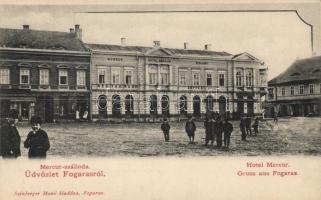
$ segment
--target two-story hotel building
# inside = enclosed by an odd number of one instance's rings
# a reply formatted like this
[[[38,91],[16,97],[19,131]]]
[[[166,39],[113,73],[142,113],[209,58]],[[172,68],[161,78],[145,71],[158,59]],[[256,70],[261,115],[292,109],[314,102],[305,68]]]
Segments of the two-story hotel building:
[[[92,53],[91,62],[91,113],[93,119],[113,119],[117,118],[148,119],[156,119],[160,117],[185,117],[189,114],[199,118],[209,111],[217,112],[223,116],[229,115],[235,117],[239,117],[247,114],[252,116],[261,113],[261,98],[266,94],[266,83],[267,70],[262,61],[247,53],[233,55],[226,52],[211,51],[211,44],[205,45],[205,50],[192,50],[188,48],[188,43],[184,43],[183,49],[162,48],[159,41],[154,41],[153,47],[127,46],[126,39],[122,37],[120,45],[96,44],[86,44]]]

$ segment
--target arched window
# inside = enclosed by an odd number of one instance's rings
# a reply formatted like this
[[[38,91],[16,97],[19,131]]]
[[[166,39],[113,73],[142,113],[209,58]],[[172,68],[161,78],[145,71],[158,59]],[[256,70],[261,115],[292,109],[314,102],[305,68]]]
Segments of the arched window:
[[[239,70],[236,74],[236,86],[239,86],[237,87],[242,86],[242,76],[240,71]]]
[[[112,98],[112,115],[115,117],[120,117],[121,115],[121,100],[119,95],[113,95]]]
[[[162,96],[161,101],[162,110],[162,114],[165,116],[169,116],[169,97],[167,95],[163,95],[165,96]]]
[[[187,113],[187,100],[186,96],[181,96],[180,99],[179,106],[179,110],[181,115],[186,115]]]
[[[150,114],[153,115],[157,115],[157,96],[155,95],[151,95],[150,98]]]
[[[106,95],[100,95],[98,98],[98,105],[97,103],[98,107],[99,115],[102,117],[106,117],[107,115],[107,99]]]
[[[134,102],[133,102],[134,100],[132,95],[127,95],[125,98],[125,109],[126,115],[133,115],[134,107]]]
[[[201,113],[201,106],[200,108],[201,101],[199,96],[194,96],[193,101],[193,115],[196,117],[200,117]]]

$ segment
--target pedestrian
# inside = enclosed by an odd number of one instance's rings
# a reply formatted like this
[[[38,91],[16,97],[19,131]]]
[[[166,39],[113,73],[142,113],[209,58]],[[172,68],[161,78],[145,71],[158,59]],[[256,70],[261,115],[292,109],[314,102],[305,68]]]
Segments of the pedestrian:
[[[46,158],[46,154],[50,147],[49,139],[47,133],[43,130],[41,129],[42,119],[38,116],[33,116],[30,121],[32,126],[32,131],[28,132],[27,138],[24,143],[24,148],[29,148],[28,157],[31,158]]]
[[[248,114],[245,120],[246,130],[247,135],[252,135],[251,126],[251,119]]]
[[[241,135],[242,141],[246,141],[246,130],[245,119],[243,118],[242,117],[240,121],[240,125]]]
[[[1,121],[0,134],[0,148],[1,156],[4,158],[16,158],[20,156],[21,156],[20,146],[21,140],[21,138],[18,131],[16,127],[16,120],[11,118],[7,118]]]
[[[254,130],[254,134],[256,137],[258,133],[259,119],[258,118],[255,118],[255,120],[252,126]]]
[[[192,116],[189,116],[185,126],[185,130],[189,138],[190,144],[193,143],[194,143],[195,132],[196,130],[196,126],[193,120]]]
[[[79,121],[80,120],[79,109],[77,109],[75,114],[76,116],[75,117],[76,121]]]
[[[215,130],[216,128],[216,139],[217,147],[220,148],[222,147],[222,141],[223,137],[222,139],[223,133],[223,124],[220,117],[218,117],[216,123]]]
[[[169,142],[170,136],[169,137],[170,126],[166,118],[165,117],[161,125],[161,129],[163,132],[165,140],[165,142]]]
[[[88,119],[88,107],[86,107],[86,108],[83,115],[83,119],[86,120]]]
[[[224,140],[224,146],[225,148],[229,148],[230,142],[230,137],[233,130],[233,125],[229,122],[227,118],[226,118],[223,124]]]
[[[214,121],[212,117],[208,117],[210,118],[206,118],[204,122],[205,132],[205,146],[207,146],[210,140],[211,144],[212,145],[213,145],[215,137],[214,132]]]

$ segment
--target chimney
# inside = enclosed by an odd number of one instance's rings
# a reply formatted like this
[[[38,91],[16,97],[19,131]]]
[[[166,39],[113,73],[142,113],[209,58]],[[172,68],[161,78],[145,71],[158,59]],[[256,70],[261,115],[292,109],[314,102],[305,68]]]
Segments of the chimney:
[[[74,31],[75,33],[74,28],[70,28],[70,33],[74,33]]]
[[[75,37],[80,40],[82,40],[82,29],[80,29],[80,25],[78,24],[76,24],[75,27]]]
[[[126,39],[127,38],[123,37],[121,39],[121,46],[126,46]]]
[[[211,49],[211,44],[205,44],[205,50],[210,51]]]
[[[184,42],[184,49],[187,50],[188,48],[188,43],[186,42]]]
[[[154,47],[160,47],[160,41],[153,41],[154,45]]]
[[[23,25],[23,30],[29,30],[29,25]]]

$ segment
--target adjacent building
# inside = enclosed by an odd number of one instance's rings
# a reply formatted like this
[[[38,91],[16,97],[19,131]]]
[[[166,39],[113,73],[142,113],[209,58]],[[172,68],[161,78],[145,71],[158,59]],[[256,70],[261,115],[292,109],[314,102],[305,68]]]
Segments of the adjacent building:
[[[268,82],[268,95],[267,99],[269,106],[267,110],[270,116],[274,117],[277,113],[278,116],[294,116],[321,115],[321,56],[316,56],[311,58],[301,59],[296,61],[284,72],[278,76]]]
[[[188,114],[201,118],[205,114],[212,111],[216,112],[223,116],[229,115],[236,118],[241,116],[261,114],[262,98],[266,93],[267,83],[267,68],[262,61],[247,53],[235,55],[225,52],[211,51],[211,44],[206,44],[204,50],[190,50],[187,42],[182,49],[162,48],[159,41],[155,41],[152,47],[128,46],[125,38],[121,38],[121,45],[95,44],[86,44],[92,53],[91,74],[91,110],[93,119],[134,119],[153,120],[163,117],[185,118]]]
[[[46,122],[50,122],[60,119],[74,119],[77,109],[82,116],[86,109],[89,111],[90,81],[90,53],[85,47],[81,40],[81,30],[78,24],[67,32],[44,31],[32,30],[28,25],[24,25],[22,29],[10,29],[0,28],[0,111],[1,117],[7,117],[13,110],[19,118],[23,120],[28,120],[33,114],[41,115]]]

